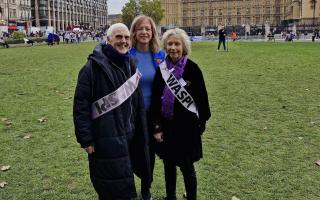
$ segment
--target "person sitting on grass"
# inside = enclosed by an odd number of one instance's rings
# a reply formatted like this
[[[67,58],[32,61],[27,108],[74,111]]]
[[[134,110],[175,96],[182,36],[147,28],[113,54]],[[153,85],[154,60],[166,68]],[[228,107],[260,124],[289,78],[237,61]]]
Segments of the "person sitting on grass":
[[[9,45],[3,38],[2,36],[0,39],[0,45],[5,46],[3,47],[9,48]]]
[[[27,44],[31,44],[32,47],[34,43],[34,41],[33,40],[26,38],[24,38],[24,42]]]

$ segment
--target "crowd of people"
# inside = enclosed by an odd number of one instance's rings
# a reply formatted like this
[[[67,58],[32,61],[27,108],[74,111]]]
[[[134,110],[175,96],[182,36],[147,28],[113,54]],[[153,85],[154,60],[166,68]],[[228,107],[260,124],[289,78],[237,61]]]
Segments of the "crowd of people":
[[[197,181],[194,163],[202,158],[202,147],[201,136],[205,130],[206,122],[211,116],[207,93],[202,73],[198,65],[188,58],[191,50],[191,42],[186,32],[178,28],[169,30],[164,33],[161,40],[163,51],[160,47],[160,43],[153,20],[146,16],[139,16],[134,19],[130,32],[123,23],[114,24],[108,29],[106,40],[99,43],[89,56],[86,63],[79,73],[74,98],[73,114],[76,137],[81,146],[88,154],[90,178],[94,188],[98,195],[100,200],[131,200],[137,197],[134,177],[135,173],[141,180],[141,199],[146,200],[152,200],[151,190],[155,158],[156,154],[163,160],[166,200],[176,200],[176,168],[179,167],[183,175],[187,200],[197,200]]]
[[[62,41],[67,44],[77,44],[84,41],[95,41],[99,42],[103,40],[103,37],[106,35],[102,32],[98,32],[82,31],[60,31],[56,33],[52,32],[53,33],[48,33],[47,39],[48,45],[59,44],[61,40]]]
[[[36,31],[29,33],[31,34],[26,34],[24,38],[23,39],[26,44],[30,44],[32,47],[35,42],[35,38],[42,38],[46,39],[47,44],[51,46],[55,44],[59,45],[61,41],[67,44],[77,44],[84,41],[95,41],[99,42],[103,40],[103,38],[105,35],[103,32],[99,31],[90,31],[86,30],[88,31],[62,31],[54,32]],[[12,38],[12,33],[3,32],[0,41],[0,45],[9,48],[9,44],[5,41],[9,38]]]

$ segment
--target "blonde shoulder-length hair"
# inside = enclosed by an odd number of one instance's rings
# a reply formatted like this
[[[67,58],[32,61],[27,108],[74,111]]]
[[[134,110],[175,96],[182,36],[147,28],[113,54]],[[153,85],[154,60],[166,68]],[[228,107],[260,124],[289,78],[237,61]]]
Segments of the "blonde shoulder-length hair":
[[[162,37],[162,45],[165,51],[167,52],[166,45],[168,39],[173,36],[174,37],[181,40],[183,47],[183,55],[187,55],[191,53],[191,42],[189,37],[185,31],[179,28],[173,28],[175,29],[170,29],[165,32]]]
[[[144,15],[139,15],[141,16],[137,16],[133,21],[130,30],[130,35],[132,46],[132,47],[136,48],[137,46],[137,36],[136,38],[137,27],[145,20],[146,20],[150,23],[152,31],[152,37],[149,46],[150,50],[154,53],[156,53],[160,51],[160,41],[157,34],[156,26],[153,20],[149,17]]]

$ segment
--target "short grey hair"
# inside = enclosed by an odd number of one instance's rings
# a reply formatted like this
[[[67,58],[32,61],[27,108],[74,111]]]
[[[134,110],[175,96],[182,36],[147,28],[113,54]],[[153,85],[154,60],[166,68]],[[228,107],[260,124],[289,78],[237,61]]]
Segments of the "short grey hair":
[[[182,41],[183,49],[183,55],[187,55],[191,53],[191,42],[189,37],[185,31],[179,28],[173,28],[175,29],[170,29],[168,30],[164,33],[161,42],[162,40],[162,45],[166,52],[167,51],[166,46],[166,45],[168,38],[172,36],[177,38],[181,40]]]
[[[125,24],[121,23],[116,23],[112,25],[111,25],[107,31],[107,37],[111,37],[114,33],[115,30],[121,28],[128,30],[129,33],[129,30],[127,26]]]

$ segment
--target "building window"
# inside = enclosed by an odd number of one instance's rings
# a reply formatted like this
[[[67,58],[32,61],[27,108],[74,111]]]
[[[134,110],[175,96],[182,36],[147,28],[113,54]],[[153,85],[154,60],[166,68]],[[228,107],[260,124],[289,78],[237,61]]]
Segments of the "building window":
[[[266,14],[270,14],[270,7],[266,7]]]
[[[256,17],[256,24],[259,24],[260,22],[260,17]]]
[[[247,8],[246,11],[246,15],[250,15],[250,8]]]
[[[241,23],[241,17],[237,17],[237,24],[240,25]]]
[[[213,18],[209,18],[209,26],[213,26],[214,25],[213,22]]]
[[[241,8],[237,8],[237,15],[241,15]]]

